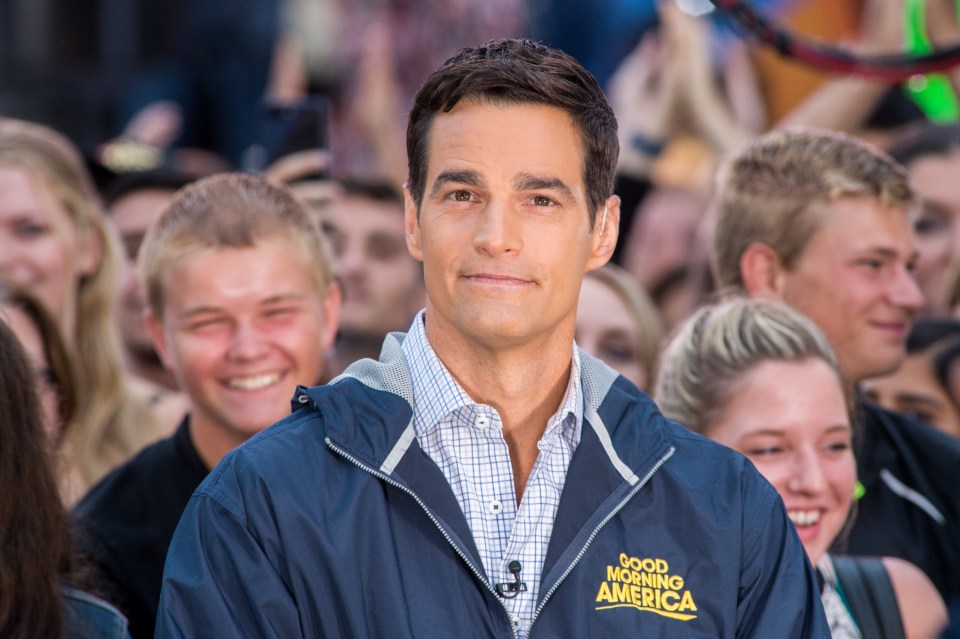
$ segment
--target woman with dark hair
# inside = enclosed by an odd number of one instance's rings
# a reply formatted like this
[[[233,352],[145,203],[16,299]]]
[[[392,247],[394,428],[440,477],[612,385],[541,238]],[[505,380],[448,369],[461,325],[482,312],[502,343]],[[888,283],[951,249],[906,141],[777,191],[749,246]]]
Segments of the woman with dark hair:
[[[0,284],[0,320],[8,324],[24,349],[40,383],[38,391],[44,418],[44,425],[54,451],[59,452],[65,435],[76,416],[78,396],[74,365],[67,346],[54,319],[40,301],[32,295],[18,288],[6,288]]]
[[[35,382],[35,372],[16,336],[6,323],[0,321],[0,487],[0,586],[0,636],[11,639],[55,638],[90,639],[127,636],[126,621],[111,605],[72,586],[76,579],[68,520],[50,464],[49,448]]]

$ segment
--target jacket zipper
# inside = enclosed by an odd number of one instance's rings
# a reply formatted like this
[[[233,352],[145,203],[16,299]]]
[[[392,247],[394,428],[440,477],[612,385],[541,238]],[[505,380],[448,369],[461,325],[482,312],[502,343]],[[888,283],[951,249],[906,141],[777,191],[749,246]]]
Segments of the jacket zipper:
[[[592,532],[577,555],[543,597],[540,604],[535,611],[527,631],[527,637],[531,634],[533,625],[549,599],[560,585],[573,570],[585,554],[587,550],[599,532],[635,495],[645,485],[664,463],[672,457],[676,449],[672,446],[668,450],[617,506],[600,522]]]
[[[406,493],[414,499],[424,511],[449,544],[467,565],[475,576],[495,597],[500,604],[507,617],[508,624],[513,634],[514,639],[520,638],[513,623],[512,615],[496,591],[476,568],[465,554],[451,538],[423,501],[413,491],[381,472],[363,463],[333,443],[327,436],[324,441],[329,448],[359,468]]]

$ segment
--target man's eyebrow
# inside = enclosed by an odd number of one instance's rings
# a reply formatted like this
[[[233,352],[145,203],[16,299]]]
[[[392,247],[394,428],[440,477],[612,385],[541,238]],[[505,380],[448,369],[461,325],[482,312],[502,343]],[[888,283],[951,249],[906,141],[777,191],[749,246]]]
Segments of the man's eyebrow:
[[[277,304],[292,303],[298,303],[304,301],[305,296],[299,293],[294,293],[281,293],[265,298],[256,304],[261,307]],[[188,319],[195,316],[224,313],[224,309],[220,307],[207,305],[202,305],[190,308],[180,313],[179,316],[182,319]]]
[[[873,246],[865,249],[865,252],[881,256],[886,259],[895,260],[899,257],[900,254],[897,249],[885,246]],[[907,258],[906,262],[914,262],[918,257],[918,251],[914,250]]]
[[[524,173],[515,178],[513,185],[514,189],[518,191],[526,191],[549,190],[557,192],[570,201],[575,201],[572,190],[561,180],[557,178],[538,176]]]
[[[199,306],[197,307],[190,308],[178,314],[178,318],[186,320],[196,316],[223,313],[222,309],[214,306]]]
[[[924,406],[929,406],[935,408],[942,408],[942,403],[936,398],[906,391],[903,391],[896,394],[896,398],[901,402]]]
[[[463,170],[442,171],[435,179],[431,187],[430,195],[434,196],[445,184],[454,183],[481,188],[486,187],[486,182],[485,178],[475,171]]]
[[[259,306],[281,303],[299,302],[304,300],[306,298],[303,294],[296,292],[289,292],[287,293],[279,293],[269,297],[259,302]]]

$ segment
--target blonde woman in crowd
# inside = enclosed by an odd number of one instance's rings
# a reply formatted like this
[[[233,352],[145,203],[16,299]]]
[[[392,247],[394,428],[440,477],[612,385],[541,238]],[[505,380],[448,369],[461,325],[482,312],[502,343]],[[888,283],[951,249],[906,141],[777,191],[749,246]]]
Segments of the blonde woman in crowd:
[[[652,301],[629,271],[608,263],[601,268],[588,272],[584,278],[578,303],[575,338],[578,345],[588,353],[600,359],[623,375],[641,389],[649,390],[654,378],[654,370],[664,332],[662,319]]]
[[[856,471],[849,406],[833,349],[813,323],[780,302],[736,299],[719,305],[702,308],[685,323],[664,351],[654,397],[666,416],[747,456],[780,494],[821,584],[821,597],[834,639],[901,637],[931,638],[947,623],[946,610],[937,590],[921,570],[900,558],[837,558],[827,552],[849,522],[854,506]]]
[[[162,429],[145,402],[135,399],[125,385],[121,347],[114,322],[113,307],[116,299],[119,262],[118,243],[107,227],[92,184],[79,154],[63,136],[44,126],[11,119],[0,119],[0,279],[28,290],[40,300],[57,321],[76,362],[79,388],[76,423],[65,431],[64,449],[70,486],[64,498],[70,504],[106,472],[161,435]]]

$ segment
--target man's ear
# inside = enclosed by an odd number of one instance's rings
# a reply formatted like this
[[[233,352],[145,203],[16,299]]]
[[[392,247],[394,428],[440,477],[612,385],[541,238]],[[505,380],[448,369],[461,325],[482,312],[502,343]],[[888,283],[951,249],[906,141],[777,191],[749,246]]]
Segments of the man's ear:
[[[333,344],[340,325],[340,318],[342,303],[342,291],[338,282],[333,281],[329,284],[326,296],[322,304],[323,325],[320,337],[323,350],[327,351]]]
[[[618,240],[621,210],[620,209],[620,197],[612,194],[604,203],[597,212],[592,233],[592,241],[591,253],[587,263],[587,271],[593,270],[607,263],[612,256]]]
[[[773,248],[766,244],[758,242],[754,242],[747,247],[740,259],[740,272],[748,295],[776,299],[782,299],[783,291],[785,270],[780,257]]]
[[[404,215],[405,237],[408,250],[415,259],[422,262],[423,261],[419,222],[418,215],[418,207],[410,191],[408,183],[405,183],[403,188],[404,196]]]
[[[167,341],[163,323],[155,318],[151,310],[148,309],[144,311],[144,319],[146,328],[152,343],[162,363],[166,369],[176,374],[176,368],[174,364],[174,360]]]

